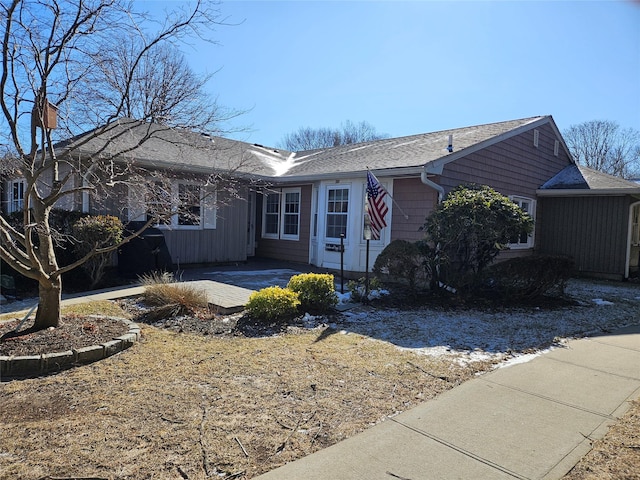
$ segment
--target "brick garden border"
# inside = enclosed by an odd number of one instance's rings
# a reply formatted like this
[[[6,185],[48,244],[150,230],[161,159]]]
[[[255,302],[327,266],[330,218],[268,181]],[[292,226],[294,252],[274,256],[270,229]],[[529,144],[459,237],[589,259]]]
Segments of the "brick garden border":
[[[0,356],[0,381],[8,379],[36,377],[65,370],[77,366],[89,364],[109,357],[131,347],[136,341],[140,340],[141,332],[140,326],[124,318],[110,317],[121,321],[129,326],[128,332],[109,341],[98,345],[83,347],[62,352],[49,353],[29,356]]]

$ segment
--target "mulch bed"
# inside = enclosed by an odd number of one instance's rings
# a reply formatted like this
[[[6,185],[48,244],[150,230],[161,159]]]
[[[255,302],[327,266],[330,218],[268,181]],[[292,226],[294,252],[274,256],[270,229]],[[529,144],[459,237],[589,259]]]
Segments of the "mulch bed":
[[[120,320],[109,317],[67,315],[62,318],[58,327],[37,331],[32,330],[33,323],[31,319],[16,332],[21,320],[17,320],[0,323],[0,356],[24,356],[60,352],[104,343],[128,332],[129,326]]]

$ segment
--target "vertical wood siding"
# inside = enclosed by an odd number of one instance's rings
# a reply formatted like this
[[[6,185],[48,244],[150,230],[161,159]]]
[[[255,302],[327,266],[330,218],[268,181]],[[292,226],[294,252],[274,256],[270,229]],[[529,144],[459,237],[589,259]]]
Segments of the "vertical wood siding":
[[[578,271],[585,274],[601,274],[617,276],[624,276],[628,230],[628,217],[629,199],[625,197],[599,197],[542,198],[540,202],[539,239],[537,243],[540,253],[568,255],[575,259]]]
[[[421,182],[420,178],[405,178],[393,180],[393,197],[396,203],[408,217],[408,220],[394,204],[392,208],[393,214],[391,224],[391,240],[401,239],[411,241],[416,241],[421,239],[425,236],[420,230],[425,221],[426,217],[433,211],[437,203],[437,193],[435,190]]]
[[[257,202],[258,207],[256,214],[260,220],[256,222],[257,228],[261,228],[257,232],[257,238],[256,255],[260,257],[270,258],[302,263],[309,263],[309,257],[310,234],[311,216],[311,209],[312,185],[301,185],[300,220],[300,230],[299,240],[275,239],[262,238],[261,234],[262,214],[262,202]],[[298,187],[298,185],[287,185],[287,188],[292,187]]]
[[[191,230],[171,229],[163,230],[165,240],[173,262],[180,265],[189,264],[218,263],[242,261],[246,260],[247,230],[247,221],[248,203],[242,199],[232,199],[228,205],[218,208],[216,229],[197,229]]]

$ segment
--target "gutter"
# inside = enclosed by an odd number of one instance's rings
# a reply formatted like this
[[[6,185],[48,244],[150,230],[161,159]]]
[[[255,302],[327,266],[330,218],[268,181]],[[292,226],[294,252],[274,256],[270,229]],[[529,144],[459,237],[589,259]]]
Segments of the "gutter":
[[[428,171],[431,164],[429,163],[425,165],[420,177],[422,183],[432,188],[438,192],[438,203],[441,203],[443,200],[445,192],[443,187],[441,185],[437,184],[428,178]],[[435,174],[435,172],[432,173]]]

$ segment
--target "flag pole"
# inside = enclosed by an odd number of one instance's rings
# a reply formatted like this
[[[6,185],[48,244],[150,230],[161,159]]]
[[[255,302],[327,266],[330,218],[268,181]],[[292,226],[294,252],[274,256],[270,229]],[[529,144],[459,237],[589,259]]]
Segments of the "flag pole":
[[[393,204],[402,215],[404,216],[405,220],[409,220],[409,215],[404,212],[404,211],[395,200],[388,190],[381,184],[380,185],[380,186],[386,193],[391,199]],[[367,166],[367,171],[371,171],[370,170]]]

